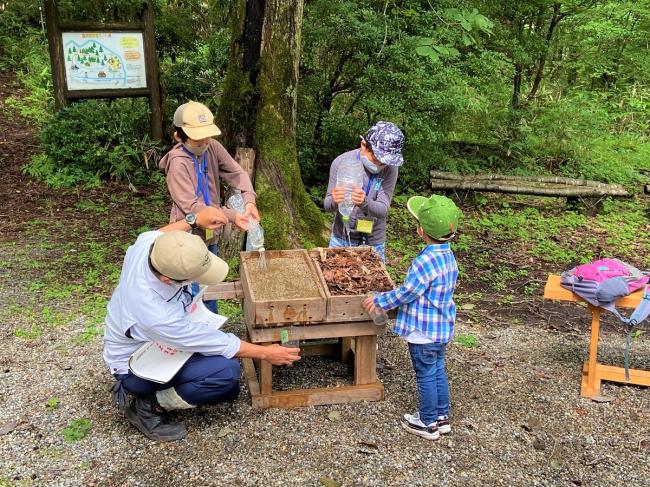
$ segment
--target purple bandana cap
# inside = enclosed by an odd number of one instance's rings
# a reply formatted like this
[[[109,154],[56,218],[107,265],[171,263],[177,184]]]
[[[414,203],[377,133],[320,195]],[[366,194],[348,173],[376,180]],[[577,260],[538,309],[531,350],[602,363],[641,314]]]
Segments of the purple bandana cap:
[[[364,138],[371,148],[373,153],[382,164],[393,166],[401,166],[404,162],[403,157],[401,152],[404,144],[405,138],[403,133],[395,124],[384,121],[379,121],[368,130]]]

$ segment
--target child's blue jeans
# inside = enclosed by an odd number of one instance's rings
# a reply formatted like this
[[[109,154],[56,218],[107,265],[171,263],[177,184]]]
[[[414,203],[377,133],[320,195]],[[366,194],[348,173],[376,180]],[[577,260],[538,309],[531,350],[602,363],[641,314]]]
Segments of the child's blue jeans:
[[[409,350],[416,377],[418,391],[420,419],[426,426],[437,420],[438,416],[449,416],[449,393],[448,380],[445,365],[445,359],[446,343],[437,343],[417,344],[409,343]]]

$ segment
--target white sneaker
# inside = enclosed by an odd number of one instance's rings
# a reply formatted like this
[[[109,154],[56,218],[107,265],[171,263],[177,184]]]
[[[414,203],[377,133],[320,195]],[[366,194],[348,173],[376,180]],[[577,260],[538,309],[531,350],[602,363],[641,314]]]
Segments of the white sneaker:
[[[438,416],[437,421],[438,429],[440,434],[448,434],[451,432],[451,428],[448,416]]]
[[[428,425],[424,425],[419,418],[415,419],[412,416],[414,415],[408,415],[411,416],[411,420],[407,420],[402,423],[403,428],[408,432],[415,435],[419,436],[428,440],[435,440],[439,439],[440,435],[436,421]]]
[[[420,421],[420,418],[419,411],[414,412],[416,413],[410,414],[407,413],[403,415],[403,416],[405,420],[411,422],[415,422]]]

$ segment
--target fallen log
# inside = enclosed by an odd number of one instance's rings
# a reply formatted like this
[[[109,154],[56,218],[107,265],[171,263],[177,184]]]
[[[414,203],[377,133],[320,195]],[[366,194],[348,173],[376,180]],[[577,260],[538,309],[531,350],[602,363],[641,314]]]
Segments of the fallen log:
[[[491,174],[463,175],[452,173],[433,170],[429,172],[432,179],[452,180],[463,181],[503,181],[524,182],[576,186],[586,186],[600,188],[615,189],[625,191],[624,187],[618,184],[611,184],[590,180],[569,178],[557,176],[519,176]]]
[[[602,197],[606,196],[617,197],[630,197],[629,193],[623,188],[612,187],[608,184],[603,187],[586,186],[552,185],[541,183],[537,185],[531,184],[509,184],[509,182],[472,180],[432,179],[431,184],[432,189],[437,190],[460,190],[493,192],[542,196],[571,197]]]

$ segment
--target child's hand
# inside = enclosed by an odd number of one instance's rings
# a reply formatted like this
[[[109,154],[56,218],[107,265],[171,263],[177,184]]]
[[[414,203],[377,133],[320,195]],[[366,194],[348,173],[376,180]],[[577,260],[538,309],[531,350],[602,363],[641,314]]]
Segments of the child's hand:
[[[254,217],[252,218],[258,222],[259,222],[260,218],[258,210],[256,204],[252,202],[248,202],[245,206],[245,211],[244,216],[248,219],[249,216]]]
[[[345,194],[345,188],[341,187],[335,187],[332,191],[332,198],[335,204],[339,204],[343,202]]]
[[[233,223],[242,231],[248,231],[249,222],[248,217],[243,214],[236,213],[235,217],[235,221]]]
[[[351,194],[351,199],[354,205],[358,206],[362,204],[364,201],[366,196],[364,190],[359,187],[355,186]]]
[[[368,313],[372,313],[376,310],[377,306],[374,304],[373,297],[371,296],[367,296],[369,297],[366,297],[363,303],[363,307],[365,308]]]

